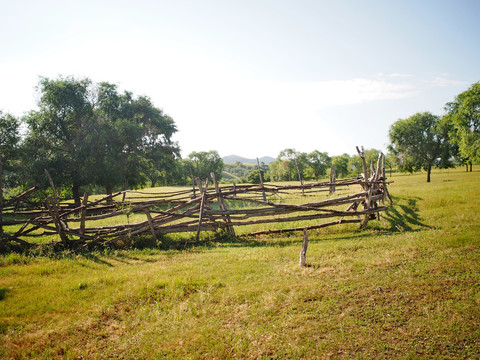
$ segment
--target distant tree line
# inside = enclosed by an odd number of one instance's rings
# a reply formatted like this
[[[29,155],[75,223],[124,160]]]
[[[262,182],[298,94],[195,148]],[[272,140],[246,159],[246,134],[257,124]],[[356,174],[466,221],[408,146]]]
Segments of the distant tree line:
[[[190,185],[195,177],[206,179],[213,171],[220,182],[224,173],[227,179],[243,182],[258,183],[260,179],[257,165],[224,164],[217,151],[192,152],[185,160],[181,158],[179,144],[171,140],[177,129],[173,119],[158,108],[145,96],[137,96],[127,91],[121,92],[116,85],[105,82],[95,83],[88,79],[76,79],[72,77],[60,77],[56,79],[41,78],[38,84],[38,109],[31,111],[19,119],[0,110],[0,203],[3,198],[3,189],[19,190],[39,184],[48,189],[46,169],[60,192],[74,200],[78,206],[83,191],[111,194],[113,191],[147,186]],[[428,182],[433,167],[444,168],[460,164],[472,168],[472,163],[480,163],[480,83],[476,83],[445,106],[445,113],[442,117],[426,112],[396,121],[389,130],[390,146],[386,159],[387,167],[395,166],[402,171],[426,170]],[[364,172],[359,155],[352,156],[346,153],[335,156],[316,150],[310,153],[304,153],[288,148],[279,153],[276,160],[269,164],[260,164],[263,181],[298,181],[300,176],[305,180],[318,180],[327,176],[333,166],[338,177],[356,176]],[[370,149],[365,151],[367,163],[378,158],[380,150]]]

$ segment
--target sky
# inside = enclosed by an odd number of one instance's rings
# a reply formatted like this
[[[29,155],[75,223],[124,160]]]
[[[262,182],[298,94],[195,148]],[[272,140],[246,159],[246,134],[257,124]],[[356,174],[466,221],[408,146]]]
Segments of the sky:
[[[216,150],[221,156],[236,155],[252,158],[266,156],[276,157],[282,149],[291,148],[301,152],[324,151],[331,155],[354,154],[356,145],[386,151],[388,144],[388,130],[395,121],[426,111],[442,116],[445,105],[480,79],[480,0],[157,0],[77,0],[0,0],[0,110],[19,117],[36,108],[38,95],[35,89],[41,77],[55,78],[69,76],[113,83],[137,96],[145,95],[174,120],[178,130],[173,139],[179,143],[183,158],[192,152]]]

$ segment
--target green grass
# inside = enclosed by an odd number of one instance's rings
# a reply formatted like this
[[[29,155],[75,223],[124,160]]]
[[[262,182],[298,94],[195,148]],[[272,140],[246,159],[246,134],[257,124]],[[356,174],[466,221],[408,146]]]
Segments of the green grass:
[[[199,246],[176,250],[148,248],[142,250],[93,252],[79,255],[70,253],[36,255],[10,254],[0,257],[0,358],[89,359],[120,358],[172,359],[283,358],[479,358],[480,344],[480,170],[477,166],[472,173],[465,173],[463,168],[432,173],[432,183],[426,184],[424,174],[394,176],[389,188],[395,203],[382,217],[380,222],[371,221],[366,230],[359,230],[357,225],[338,226],[309,232],[308,267],[297,266],[302,239],[299,233],[232,240],[219,239]]]

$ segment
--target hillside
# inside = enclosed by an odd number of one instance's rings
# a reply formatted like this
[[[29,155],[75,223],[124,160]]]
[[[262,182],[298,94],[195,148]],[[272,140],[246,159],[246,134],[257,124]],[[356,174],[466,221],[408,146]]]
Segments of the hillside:
[[[225,164],[226,163],[234,163],[239,162],[243,164],[257,164],[257,163],[256,159],[251,159],[243,157],[236,155],[230,155],[222,158]],[[264,156],[259,158],[259,162],[262,163],[269,164],[275,160],[275,158],[268,156]]]

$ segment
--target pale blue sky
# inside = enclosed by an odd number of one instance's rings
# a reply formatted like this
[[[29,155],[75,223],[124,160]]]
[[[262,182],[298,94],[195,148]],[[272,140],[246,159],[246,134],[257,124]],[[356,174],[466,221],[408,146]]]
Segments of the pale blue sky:
[[[192,151],[217,150],[223,156],[234,154],[250,157],[277,156],[282,149],[289,148],[307,152],[317,149],[331,154],[354,153],[356,145],[385,150],[388,142],[388,128],[397,120],[425,110],[442,116],[445,103],[480,79],[480,0],[348,1],[198,0],[144,1],[84,0],[0,1],[0,109],[19,116],[35,107],[35,87],[40,76],[54,78],[61,74],[115,83],[122,89],[151,97],[155,105],[174,118],[179,130],[175,137],[185,157]]]

